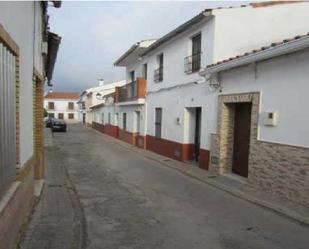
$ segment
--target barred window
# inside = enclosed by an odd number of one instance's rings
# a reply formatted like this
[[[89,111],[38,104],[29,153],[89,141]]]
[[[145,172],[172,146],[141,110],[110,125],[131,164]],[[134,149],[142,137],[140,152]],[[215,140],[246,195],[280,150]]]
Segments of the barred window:
[[[0,196],[14,180],[16,172],[16,99],[15,95],[16,87],[16,57],[4,44],[0,42],[0,111],[0,178]]]

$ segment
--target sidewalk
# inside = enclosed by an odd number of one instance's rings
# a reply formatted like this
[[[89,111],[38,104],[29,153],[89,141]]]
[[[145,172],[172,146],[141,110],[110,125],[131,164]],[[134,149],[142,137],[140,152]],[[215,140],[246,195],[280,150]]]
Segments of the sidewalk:
[[[177,161],[157,154],[153,152],[145,150],[139,148],[108,136],[104,134],[100,133],[101,134],[108,137],[112,140],[117,142],[121,145],[147,158],[158,162],[161,164],[181,172],[186,175],[200,181],[208,184],[223,191],[227,192],[235,196],[271,210],[290,218],[304,225],[309,226],[309,209],[306,207],[288,200],[288,199],[263,191],[251,187],[243,180],[233,175],[214,175],[194,165]]]
[[[54,157],[58,149],[54,145],[49,129],[45,129],[45,182],[40,199],[35,207],[31,218],[28,224],[27,229],[22,236],[20,244],[18,248],[23,249],[45,249],[82,248],[83,244],[83,236],[84,230],[79,203],[72,184],[67,176],[66,170],[60,158]]]

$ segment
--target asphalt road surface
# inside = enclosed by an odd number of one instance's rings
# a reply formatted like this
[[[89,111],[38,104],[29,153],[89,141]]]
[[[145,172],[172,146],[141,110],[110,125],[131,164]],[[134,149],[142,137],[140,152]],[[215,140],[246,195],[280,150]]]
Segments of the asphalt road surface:
[[[31,228],[26,237],[28,248],[53,248],[57,249],[73,248],[106,249],[150,249],[154,248],[167,249],[309,249],[309,228],[293,221],[278,214],[250,203],[191,178],[146,157],[141,153],[134,152],[117,140],[80,125],[71,125],[67,133],[55,133],[55,137],[47,139],[48,144],[46,153],[47,167],[47,178],[41,202],[45,200],[45,209],[40,208],[40,203],[33,214],[35,218],[30,223]],[[57,201],[56,209],[67,210],[67,216],[58,218],[60,211],[50,216],[48,231],[37,232],[40,223],[46,224],[46,214],[55,207]],[[38,246],[34,246],[36,236],[50,238],[53,229],[57,231],[60,226],[58,233],[67,235],[63,236],[54,236],[54,240],[44,241]],[[54,187],[55,176],[67,183],[62,185],[61,192]],[[64,242],[55,242],[65,238]],[[31,234],[33,239],[28,239]],[[58,219],[58,223],[52,220]],[[54,173],[50,174],[52,168]]]

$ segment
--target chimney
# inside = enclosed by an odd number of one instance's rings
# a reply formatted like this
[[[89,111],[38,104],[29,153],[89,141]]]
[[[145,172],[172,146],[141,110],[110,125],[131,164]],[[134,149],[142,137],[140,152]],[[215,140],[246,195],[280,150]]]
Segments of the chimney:
[[[104,84],[104,79],[98,79],[99,85],[99,86],[103,86]]]

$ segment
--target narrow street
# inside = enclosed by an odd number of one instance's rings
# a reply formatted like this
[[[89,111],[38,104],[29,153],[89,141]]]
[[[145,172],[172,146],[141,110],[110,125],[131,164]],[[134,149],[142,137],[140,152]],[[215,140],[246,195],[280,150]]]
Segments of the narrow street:
[[[158,248],[163,249],[264,249],[307,249],[309,244],[308,228],[275,213],[230,195],[180,173],[131,150],[121,142],[80,125],[70,125],[67,133],[55,133],[53,138],[47,136],[45,143],[46,181],[41,199],[36,207],[21,249],[57,249],[64,248],[117,249],[139,248],[144,249]]]

